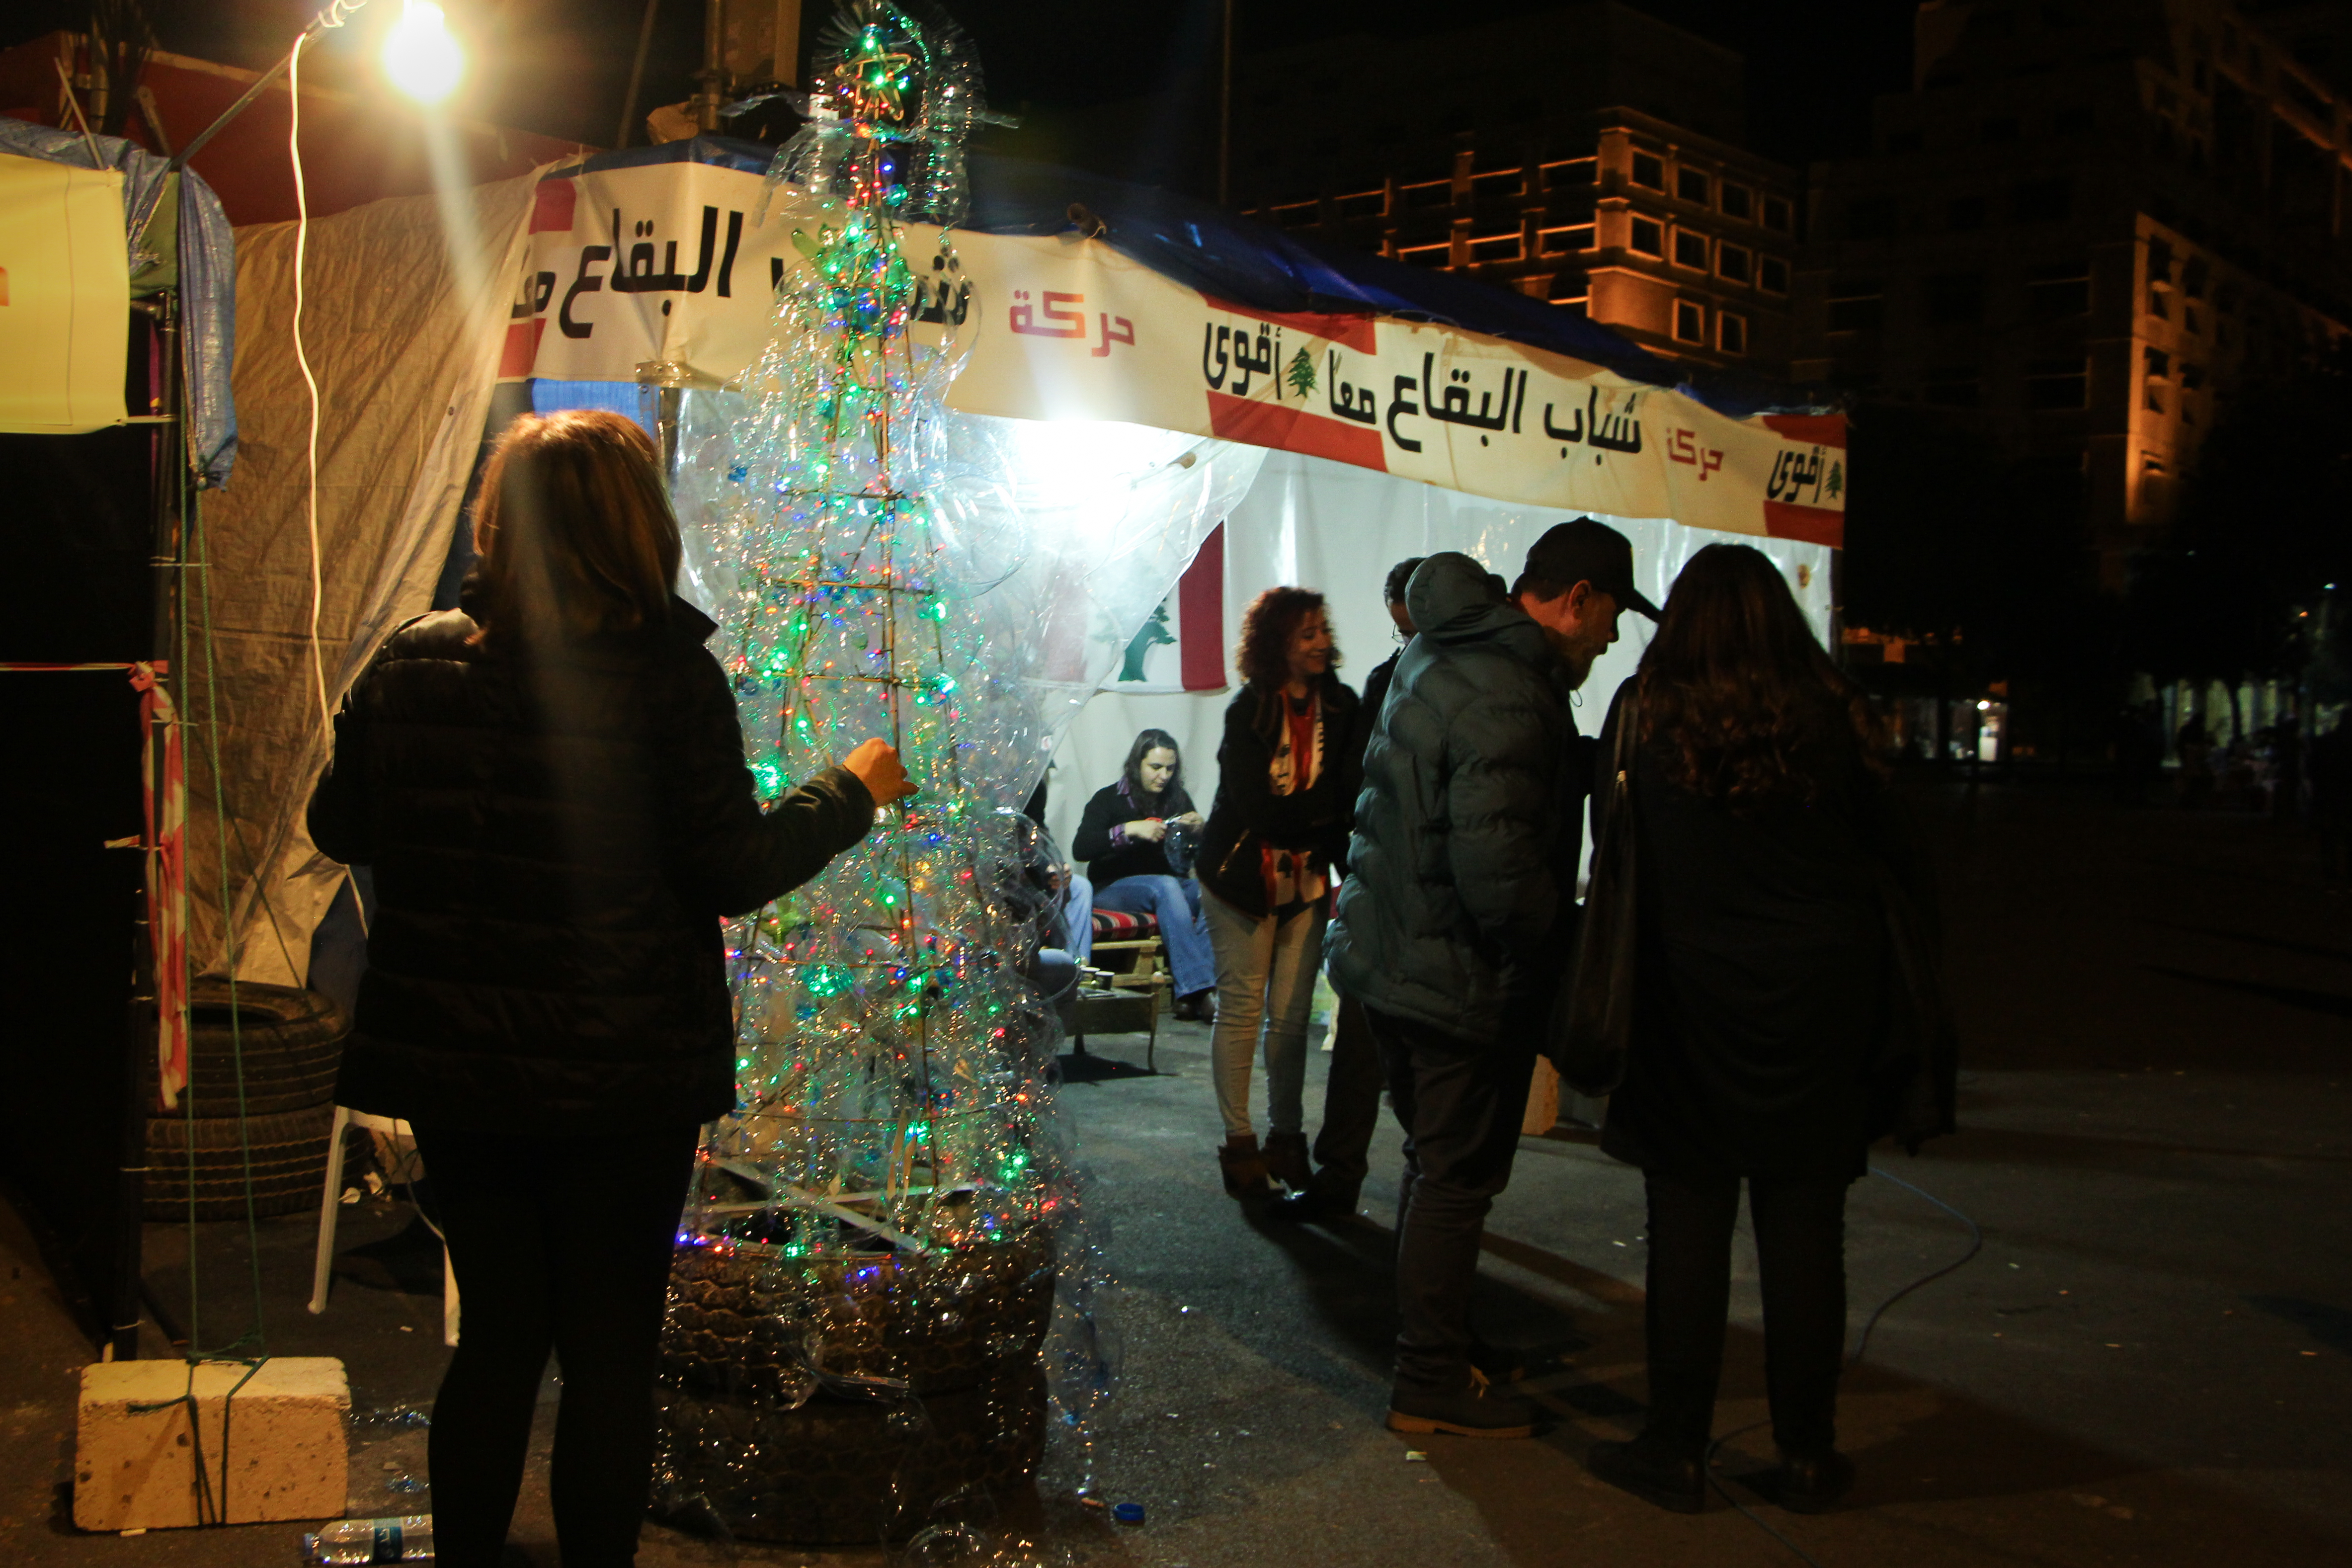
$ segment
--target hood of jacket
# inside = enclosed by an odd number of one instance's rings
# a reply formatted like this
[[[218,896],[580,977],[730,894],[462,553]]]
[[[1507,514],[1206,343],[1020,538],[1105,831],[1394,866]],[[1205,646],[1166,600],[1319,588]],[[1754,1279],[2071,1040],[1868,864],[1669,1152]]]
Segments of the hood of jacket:
[[[1455,647],[1478,643],[1494,644],[1541,671],[1551,673],[1558,660],[1540,626],[1507,595],[1495,588],[1496,576],[1467,554],[1447,551],[1432,556],[1412,575],[1405,602],[1418,636],[1442,646]]]

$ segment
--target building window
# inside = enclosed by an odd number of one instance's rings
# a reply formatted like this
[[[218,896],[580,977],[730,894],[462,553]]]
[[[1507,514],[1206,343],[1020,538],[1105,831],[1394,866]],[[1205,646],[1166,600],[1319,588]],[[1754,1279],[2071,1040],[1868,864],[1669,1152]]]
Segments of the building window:
[[[1767,255],[1758,258],[1758,278],[1760,288],[1767,292],[1785,296],[1789,290],[1789,267],[1784,258]]]
[[[1719,187],[1719,204],[1721,211],[1728,217],[1740,221],[1751,221],[1753,210],[1753,195],[1748,187],[1725,181]]]
[[[1957,197],[1948,203],[1947,210],[1947,227],[1953,231],[1974,231],[1985,228],[1988,219],[1988,201],[1982,195]]]
[[[1562,162],[1542,165],[1542,184],[1546,191],[1571,188],[1589,188],[1595,183],[1598,159],[1594,158],[1581,158]]]
[[[2087,363],[2082,358],[2037,360],[2029,364],[2025,385],[2027,406],[2034,410],[2080,409],[2087,405]]]
[[[1710,248],[1708,236],[1677,228],[1675,237],[1674,260],[1679,265],[1704,271],[1709,268]]]
[[[1744,247],[1724,241],[1717,244],[1717,264],[1718,275],[1729,281],[1744,285],[1751,282],[1753,274],[1753,253]]]
[[[2160,413],[2166,409],[2161,384],[2151,380],[2144,385],[2144,406],[2147,410]]]
[[[1717,347],[1720,352],[1731,355],[1745,355],[1748,345],[1748,324],[1745,317],[1726,310],[1717,315]]]
[[[1634,252],[1654,257],[1664,257],[1664,230],[1660,223],[1635,216],[1631,221],[1628,247]]]
[[[1658,190],[1664,189],[1664,162],[1655,155],[1635,152],[1631,158],[1631,181],[1634,184]]]
[[[1517,230],[1505,233],[1470,238],[1468,242],[1469,259],[1475,263],[1516,262],[1523,258],[1522,236]]]
[[[1682,168],[1677,171],[1676,195],[1683,200],[1703,205],[1710,205],[1712,193],[1712,181],[1705,172],[1689,168]]]
[[[1791,205],[1784,198],[1766,195],[1761,201],[1762,222],[1767,227],[1784,234],[1791,233],[1793,228],[1793,210]]]
[[[2028,315],[2035,321],[2057,320],[2084,314],[2088,310],[2090,280],[2087,262],[2053,263],[2030,270],[2026,282]]]
[[[1450,242],[1401,248],[1397,258],[1408,265],[1420,267],[1443,268],[1450,265]]]
[[[1926,281],[1925,298],[1927,320],[1933,324],[1945,325],[1978,322],[1983,318],[1984,279],[1980,271],[1931,275]]]
[[[1592,248],[1594,242],[1594,226],[1590,224],[1545,229],[1539,234],[1539,253],[1547,256],[1568,255]]]
[[[1673,335],[1677,341],[1697,344],[1705,343],[1705,311],[1701,303],[1678,300],[1674,303]]]
[[[2169,356],[2167,352],[2149,346],[2145,349],[2144,363],[2146,374],[2150,378],[2159,380],[2168,378],[2170,372]]]
[[[1828,299],[1828,329],[1832,333],[1875,330],[1882,324],[1884,313],[1884,286],[1876,280],[1832,283]]]
[[[1893,235],[1896,227],[1897,209],[1895,199],[1891,196],[1873,196],[1850,199],[1845,206],[1845,232],[1848,238],[1883,237]]]
[[[1386,215],[1386,190],[1382,189],[1347,195],[1337,198],[1338,214],[1343,219],[1377,219]]]
[[[1928,405],[1943,407],[1971,408],[1980,405],[1981,392],[1979,370],[1973,366],[1948,366],[1928,369],[1923,382],[1923,398]]]
[[[2012,187],[2011,194],[2011,216],[2019,223],[2063,221],[2072,215],[2072,180],[2063,176],[2020,183]]]
[[[1405,185],[1400,191],[1403,205],[1408,209],[1420,210],[1452,206],[1454,198],[1452,180],[1446,179]]]
[[[2184,266],[2181,285],[2182,292],[2188,300],[2203,300],[2206,296],[2209,282],[2210,269],[2207,262],[2201,258],[2193,258]]]

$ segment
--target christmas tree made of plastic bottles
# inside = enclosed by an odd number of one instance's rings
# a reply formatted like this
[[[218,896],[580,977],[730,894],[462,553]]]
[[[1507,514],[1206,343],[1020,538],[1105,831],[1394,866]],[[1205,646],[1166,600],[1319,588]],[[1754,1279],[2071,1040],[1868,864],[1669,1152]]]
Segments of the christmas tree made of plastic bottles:
[[[985,649],[958,598],[987,542],[956,538],[935,490],[950,469],[942,397],[958,364],[972,295],[948,233],[964,200],[963,137],[980,110],[978,75],[951,26],[884,3],[845,5],[819,53],[807,124],[778,155],[768,184],[800,258],[778,282],[775,338],[745,383],[730,447],[724,597],[712,646],[734,680],[751,766],[769,799],[878,734],[898,748],[918,793],[883,812],[868,837],[804,889],[727,929],[738,1025],[739,1112],[713,1130],[681,1237],[665,1342],[656,1504],[674,1515],[708,1515],[733,1534],[808,1542],[905,1535],[941,1497],[1016,1480],[1036,1466],[1047,1417],[1042,1355],[1074,1194],[1048,1119],[1055,1024],[1021,971],[1038,944],[1043,914],[1027,824],[973,786],[992,734]]]

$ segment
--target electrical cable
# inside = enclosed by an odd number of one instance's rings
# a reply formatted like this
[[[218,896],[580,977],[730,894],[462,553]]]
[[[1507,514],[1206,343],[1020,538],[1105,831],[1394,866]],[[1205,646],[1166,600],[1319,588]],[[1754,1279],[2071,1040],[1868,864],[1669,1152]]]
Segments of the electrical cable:
[[[1970,1216],[1939,1197],[1873,1164],[1869,1173],[1925,1200],[1958,1220],[1968,1229],[1969,1246],[1954,1259],[1902,1285],[1878,1302],[1864,1321],[1844,1362],[1847,1371],[1862,1363],[1874,1330],[1889,1309],[1921,1288],[1958,1269],[1978,1257],[1983,1244],[1980,1227]],[[1714,1469],[1718,1450],[1732,1440],[1769,1426],[1769,1417],[1712,1439],[1701,1464],[1710,1484],[1734,1509],[1811,1568],[1826,1567],[1815,1557],[1737,1497]]]

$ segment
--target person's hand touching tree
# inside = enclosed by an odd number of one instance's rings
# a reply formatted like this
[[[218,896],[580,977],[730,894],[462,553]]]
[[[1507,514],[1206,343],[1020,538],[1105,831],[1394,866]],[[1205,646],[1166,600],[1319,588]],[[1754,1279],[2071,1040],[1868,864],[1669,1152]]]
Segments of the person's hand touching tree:
[[[877,807],[887,805],[916,792],[916,785],[908,779],[898,751],[877,736],[861,742],[841,764],[863,782]]]

